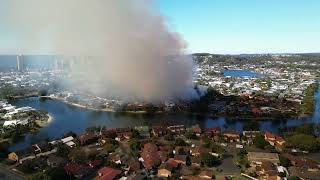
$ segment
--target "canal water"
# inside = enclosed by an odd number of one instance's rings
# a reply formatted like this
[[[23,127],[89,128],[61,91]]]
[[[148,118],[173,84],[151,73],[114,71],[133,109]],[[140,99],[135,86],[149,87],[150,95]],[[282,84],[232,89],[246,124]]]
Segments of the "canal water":
[[[224,70],[223,72],[224,76],[229,77],[262,77],[267,75],[263,74],[262,74],[250,71],[251,70]]]
[[[151,125],[164,123],[173,124],[183,124],[187,126],[198,124],[204,128],[208,128],[217,126],[230,128],[241,131],[244,123],[244,120],[231,120],[223,117],[217,118],[213,118],[193,115],[181,114],[180,113],[174,114],[161,114],[153,115],[131,114],[127,114],[108,112],[100,112],[81,108],[69,105],[57,100],[48,100],[42,101],[35,97],[29,98],[12,101],[10,103],[18,107],[29,106],[38,109],[42,109],[48,112],[54,118],[52,122],[45,127],[41,128],[36,134],[29,134],[20,142],[16,143],[11,146],[10,150],[18,150],[26,148],[30,145],[46,139],[53,139],[58,138],[70,131],[77,133],[83,132],[86,128],[94,126],[104,126],[109,128],[118,127],[130,127],[142,125]],[[320,123],[320,89],[316,94],[316,108],[314,114],[308,118],[298,119],[289,119],[269,120],[259,121],[261,129],[276,132],[280,126],[281,127],[292,126],[307,123]]]

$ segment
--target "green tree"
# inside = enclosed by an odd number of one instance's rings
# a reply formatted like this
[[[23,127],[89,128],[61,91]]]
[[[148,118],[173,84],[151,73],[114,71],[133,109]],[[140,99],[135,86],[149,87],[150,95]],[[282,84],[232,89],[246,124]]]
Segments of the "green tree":
[[[129,144],[130,149],[133,153],[137,153],[140,149],[141,147],[141,143],[136,139],[132,139]]]
[[[212,142],[211,139],[206,136],[203,136],[202,138],[202,142],[203,142],[202,146],[206,148],[210,148],[212,146]]]
[[[265,140],[263,135],[258,135],[253,139],[253,143],[257,148],[264,149],[265,149],[266,146],[270,144]]]
[[[57,168],[52,168],[47,171],[46,173],[48,177],[52,180],[60,180],[69,179],[69,176],[68,176],[63,168],[64,167],[55,167]]]
[[[173,141],[174,139],[174,135],[172,133],[168,133],[168,134],[164,136],[164,139],[168,141]]]
[[[178,137],[175,141],[174,145],[177,146],[186,146],[187,144],[183,139],[179,138]]]
[[[157,112],[158,108],[152,104],[146,104],[145,107],[144,106],[146,112],[150,114],[152,114],[156,112]]]
[[[300,178],[295,176],[291,176],[287,179],[290,180],[300,180]]]
[[[315,100],[314,95],[317,90],[318,90],[319,86],[319,84],[317,83],[313,83],[304,90],[304,97],[301,104],[301,112],[304,114],[312,114],[314,112],[315,104]]]
[[[0,160],[2,158],[6,158],[9,152],[9,148],[10,144],[7,142],[3,142],[1,143],[0,144]]]
[[[117,145],[111,144],[107,143],[109,144],[105,144],[103,147],[103,148],[106,153],[110,153],[115,152],[115,150],[119,147]]]
[[[196,140],[199,139],[197,135],[193,132],[187,132],[185,136],[186,136],[187,140],[188,139]]]
[[[315,137],[311,135],[300,134],[296,134],[296,135],[291,136],[286,139],[286,146],[289,148],[298,148],[302,150],[311,151],[315,152],[315,151],[319,150],[319,143]]]
[[[191,159],[188,155],[186,159],[186,164],[187,166],[191,166],[192,164]]]
[[[56,154],[61,157],[68,157],[69,152],[70,152],[69,148],[65,145],[61,143],[60,142],[57,146],[57,153]]]
[[[283,156],[280,155],[279,157],[281,166],[288,167],[292,166],[291,161]]]
[[[39,89],[38,95],[41,96],[47,96],[48,92],[46,89],[41,89],[40,91]]]
[[[117,137],[117,133],[115,132],[111,132],[107,134],[106,137],[108,138],[115,139]]]
[[[219,164],[217,163],[219,162],[217,158],[214,156],[208,153],[202,153],[200,154],[201,164],[208,167],[212,167]]]
[[[27,178],[29,180],[52,180],[43,172],[38,172],[32,175]]]
[[[132,138],[136,138],[139,139],[140,138],[140,134],[138,130],[134,129],[132,131]]]
[[[300,125],[296,127],[295,128],[294,130],[296,133],[309,135],[314,135],[314,128],[312,124],[302,124],[304,125]]]
[[[70,158],[74,161],[79,163],[82,164],[86,163],[88,160],[88,158],[85,152],[81,149],[74,149],[70,154]]]

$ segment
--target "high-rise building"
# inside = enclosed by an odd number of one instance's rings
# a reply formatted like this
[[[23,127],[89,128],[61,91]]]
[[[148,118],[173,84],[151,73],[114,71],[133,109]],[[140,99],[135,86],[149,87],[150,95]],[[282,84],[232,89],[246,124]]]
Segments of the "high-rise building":
[[[54,70],[59,70],[59,61],[57,57],[55,57],[54,64]]]
[[[54,59],[53,69],[55,70],[59,70],[57,71],[62,70],[64,69],[64,57],[62,56],[57,56],[59,55],[53,57]]]
[[[17,54],[17,70],[19,71],[23,71],[23,66],[24,68],[22,56],[20,53],[18,56]]]

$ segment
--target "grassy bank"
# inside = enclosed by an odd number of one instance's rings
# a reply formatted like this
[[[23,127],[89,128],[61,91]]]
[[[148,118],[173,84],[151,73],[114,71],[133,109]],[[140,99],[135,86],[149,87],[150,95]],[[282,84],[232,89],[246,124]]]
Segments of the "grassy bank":
[[[319,88],[319,83],[312,83],[306,90],[305,88],[304,95],[305,95],[302,102],[300,108],[302,117],[304,115],[309,115],[314,113],[315,106],[316,102],[315,98],[315,94]]]

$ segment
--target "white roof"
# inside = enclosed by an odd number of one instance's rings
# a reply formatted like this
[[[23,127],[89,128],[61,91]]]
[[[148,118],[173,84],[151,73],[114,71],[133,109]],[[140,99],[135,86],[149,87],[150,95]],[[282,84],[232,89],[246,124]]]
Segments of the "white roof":
[[[5,114],[9,116],[19,113],[17,111],[13,111],[11,112]]]
[[[64,143],[70,147],[72,147],[76,144],[72,141],[68,141],[70,142]]]
[[[277,166],[278,173],[279,172],[284,172],[285,171],[283,166]]]
[[[54,145],[57,144],[57,141],[52,141],[48,143]]]
[[[15,109],[18,111],[26,111],[34,109],[33,108],[26,106],[28,107],[23,107]]]
[[[24,125],[28,124],[29,121],[27,119],[25,120],[17,120],[5,121],[3,125],[4,126],[14,126],[18,124],[20,124]]]
[[[27,125],[29,123],[28,119],[24,119],[26,120],[18,120],[18,124]]]
[[[66,143],[73,140],[74,138],[71,136],[67,137],[60,140],[64,143]]]
[[[7,110],[11,110],[15,109],[15,106],[8,106],[3,108],[3,109]]]
[[[4,126],[15,126],[17,124],[17,120],[12,120],[14,121],[5,121],[3,125]]]

